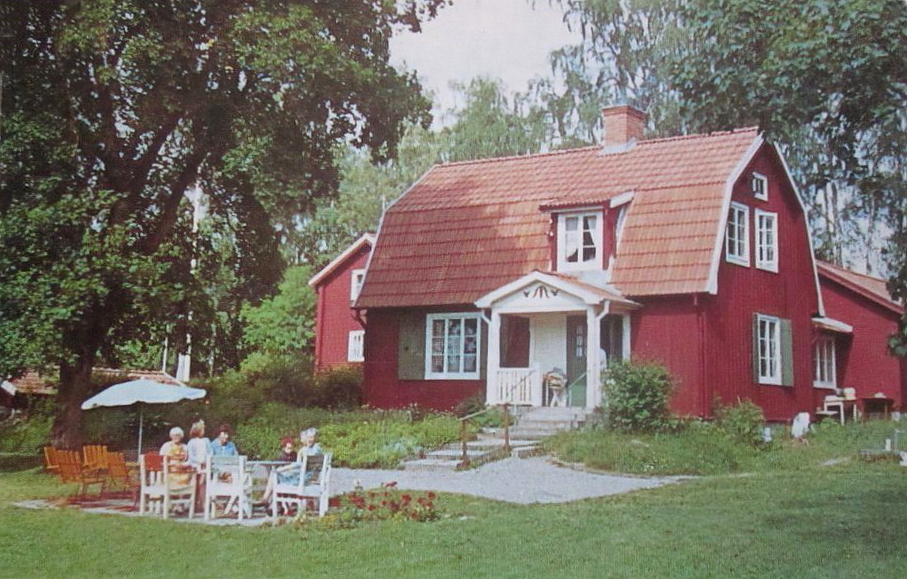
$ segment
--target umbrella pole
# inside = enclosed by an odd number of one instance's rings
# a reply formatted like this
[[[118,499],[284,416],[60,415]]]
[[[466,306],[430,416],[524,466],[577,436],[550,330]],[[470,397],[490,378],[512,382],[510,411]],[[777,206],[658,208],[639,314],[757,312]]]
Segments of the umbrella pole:
[[[140,419],[138,439],[138,448],[137,461],[140,459],[142,452],[143,423],[143,409],[140,403]]]

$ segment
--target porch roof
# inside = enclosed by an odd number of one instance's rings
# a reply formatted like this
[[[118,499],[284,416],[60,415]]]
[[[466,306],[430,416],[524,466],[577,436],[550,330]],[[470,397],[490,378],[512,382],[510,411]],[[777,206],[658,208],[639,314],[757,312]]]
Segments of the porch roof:
[[[622,296],[618,290],[610,286],[604,287],[595,286],[584,282],[575,277],[561,273],[535,270],[530,273],[487,293],[474,302],[478,308],[491,308],[497,302],[506,297],[514,294],[535,283],[545,284],[555,289],[577,297],[588,305],[596,305],[606,302],[616,303],[627,308],[636,308],[640,305]]]

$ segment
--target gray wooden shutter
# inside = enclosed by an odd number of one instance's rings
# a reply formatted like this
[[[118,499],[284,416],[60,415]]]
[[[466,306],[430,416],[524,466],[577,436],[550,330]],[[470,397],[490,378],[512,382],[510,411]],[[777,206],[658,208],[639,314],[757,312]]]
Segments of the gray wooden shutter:
[[[781,357],[782,385],[787,386],[794,386],[794,374],[791,321],[787,319],[780,319],[781,343]]]
[[[753,314],[752,323],[752,369],[753,383],[760,384],[759,365],[759,319],[758,314]]]
[[[398,378],[402,380],[424,380],[425,368],[425,349],[426,317],[423,313],[407,312],[401,315],[399,319],[398,348]]]

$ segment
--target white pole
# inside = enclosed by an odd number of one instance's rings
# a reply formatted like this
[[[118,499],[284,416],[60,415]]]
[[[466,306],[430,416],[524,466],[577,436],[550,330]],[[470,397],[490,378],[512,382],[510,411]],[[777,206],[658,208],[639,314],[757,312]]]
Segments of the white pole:
[[[142,448],[143,426],[143,408],[140,403],[140,421],[138,441],[138,452],[136,460],[139,461],[142,453]]]

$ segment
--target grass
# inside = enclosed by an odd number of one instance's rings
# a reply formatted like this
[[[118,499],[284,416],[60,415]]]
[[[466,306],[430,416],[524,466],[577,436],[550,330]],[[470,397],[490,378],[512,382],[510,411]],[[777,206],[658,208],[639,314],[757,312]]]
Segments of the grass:
[[[884,427],[871,425],[816,435],[837,439],[847,447],[835,453],[817,440],[807,447],[786,448],[793,458],[759,463],[751,474],[704,477],[657,489],[560,505],[518,506],[461,496],[442,495],[437,503],[448,516],[434,523],[375,522],[350,530],[206,527],[156,520],[86,514],[75,510],[33,511],[10,506],[15,500],[59,495],[63,490],[53,479],[34,470],[0,474],[0,575],[14,577],[184,577],[199,574],[218,577],[430,577],[434,579],[470,577],[722,578],[731,577],[795,577],[799,579],[849,577],[898,577],[907,575],[907,477],[907,470],[892,463],[866,463],[855,460],[822,467],[827,457],[848,457]]]
[[[832,420],[816,426],[815,432],[808,437],[809,444],[804,445],[787,439],[785,429],[776,429],[773,443],[759,448],[733,441],[712,424],[693,425],[678,433],[664,434],[622,434],[593,429],[565,433],[549,440],[546,448],[565,461],[582,463],[591,468],[608,471],[652,475],[708,475],[800,469],[805,465],[819,465],[826,461],[843,457],[856,459],[860,450],[883,448],[885,438],[893,438],[897,423],[880,421],[848,425],[844,427]],[[902,434],[902,440],[907,446],[907,438]]]

